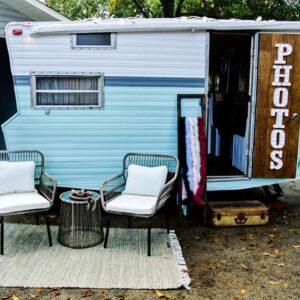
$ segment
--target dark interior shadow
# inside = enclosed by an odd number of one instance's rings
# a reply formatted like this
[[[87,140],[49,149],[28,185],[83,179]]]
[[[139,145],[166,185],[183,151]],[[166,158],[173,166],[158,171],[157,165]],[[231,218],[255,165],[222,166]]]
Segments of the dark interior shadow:
[[[0,150],[5,150],[6,148],[4,137],[2,130],[1,125],[5,122],[17,112],[16,102],[14,90],[13,79],[11,72],[8,53],[5,39],[1,38],[0,41],[0,66],[1,64],[0,71]]]

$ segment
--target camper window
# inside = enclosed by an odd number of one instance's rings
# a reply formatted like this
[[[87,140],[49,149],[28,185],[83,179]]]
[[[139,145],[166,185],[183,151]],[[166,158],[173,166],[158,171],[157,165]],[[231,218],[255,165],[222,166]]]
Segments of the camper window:
[[[32,101],[33,107],[46,109],[53,108],[103,108],[103,74],[68,74],[64,75],[60,74],[40,74],[32,73],[31,76]]]
[[[112,33],[79,33],[71,36],[71,48],[76,49],[115,49],[116,47],[116,34]]]

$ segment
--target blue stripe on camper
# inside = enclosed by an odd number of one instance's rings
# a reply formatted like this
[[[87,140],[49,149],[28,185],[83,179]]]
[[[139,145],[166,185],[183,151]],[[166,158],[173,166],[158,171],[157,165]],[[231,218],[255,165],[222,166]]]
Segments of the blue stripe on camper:
[[[205,82],[204,78],[189,78],[155,77],[140,77],[118,76],[105,76],[104,81],[105,86],[111,86],[134,87],[183,87],[200,88],[204,88],[204,82]],[[19,76],[14,76],[14,81],[15,85],[19,86],[23,86],[30,85],[30,76],[21,76],[17,75]]]
[[[105,86],[117,86],[136,87],[140,87],[138,86],[145,87],[199,87],[204,88],[204,78],[182,78],[160,77],[125,77],[109,76],[105,76]]]
[[[26,86],[30,85],[30,76],[25,75],[23,76],[13,76],[14,84],[14,85],[21,86]]]

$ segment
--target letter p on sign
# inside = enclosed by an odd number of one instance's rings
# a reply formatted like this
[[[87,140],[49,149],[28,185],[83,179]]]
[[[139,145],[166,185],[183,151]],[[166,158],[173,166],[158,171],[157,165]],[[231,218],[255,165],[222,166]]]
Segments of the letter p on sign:
[[[286,60],[284,60],[284,57],[290,55],[292,53],[293,49],[291,45],[289,44],[283,43],[275,44],[275,45],[278,49],[277,54],[278,52],[277,59],[276,61],[275,59],[275,64],[286,64]]]

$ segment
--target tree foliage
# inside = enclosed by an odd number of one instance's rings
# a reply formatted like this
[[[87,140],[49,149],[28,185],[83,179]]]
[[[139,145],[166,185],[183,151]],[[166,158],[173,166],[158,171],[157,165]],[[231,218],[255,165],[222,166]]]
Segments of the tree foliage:
[[[78,19],[95,18],[105,18],[110,16],[108,7],[109,9],[110,1],[108,0],[45,0],[44,3],[51,8],[64,15],[72,20]]]
[[[99,17],[105,18],[113,16],[118,17],[129,17],[142,16],[147,18],[152,17],[169,17],[192,16],[205,16],[215,18],[228,18],[255,19],[259,16],[266,20],[270,19],[281,20],[300,20],[300,0],[44,0],[45,4],[57,11],[65,15],[71,19],[79,19]]]

